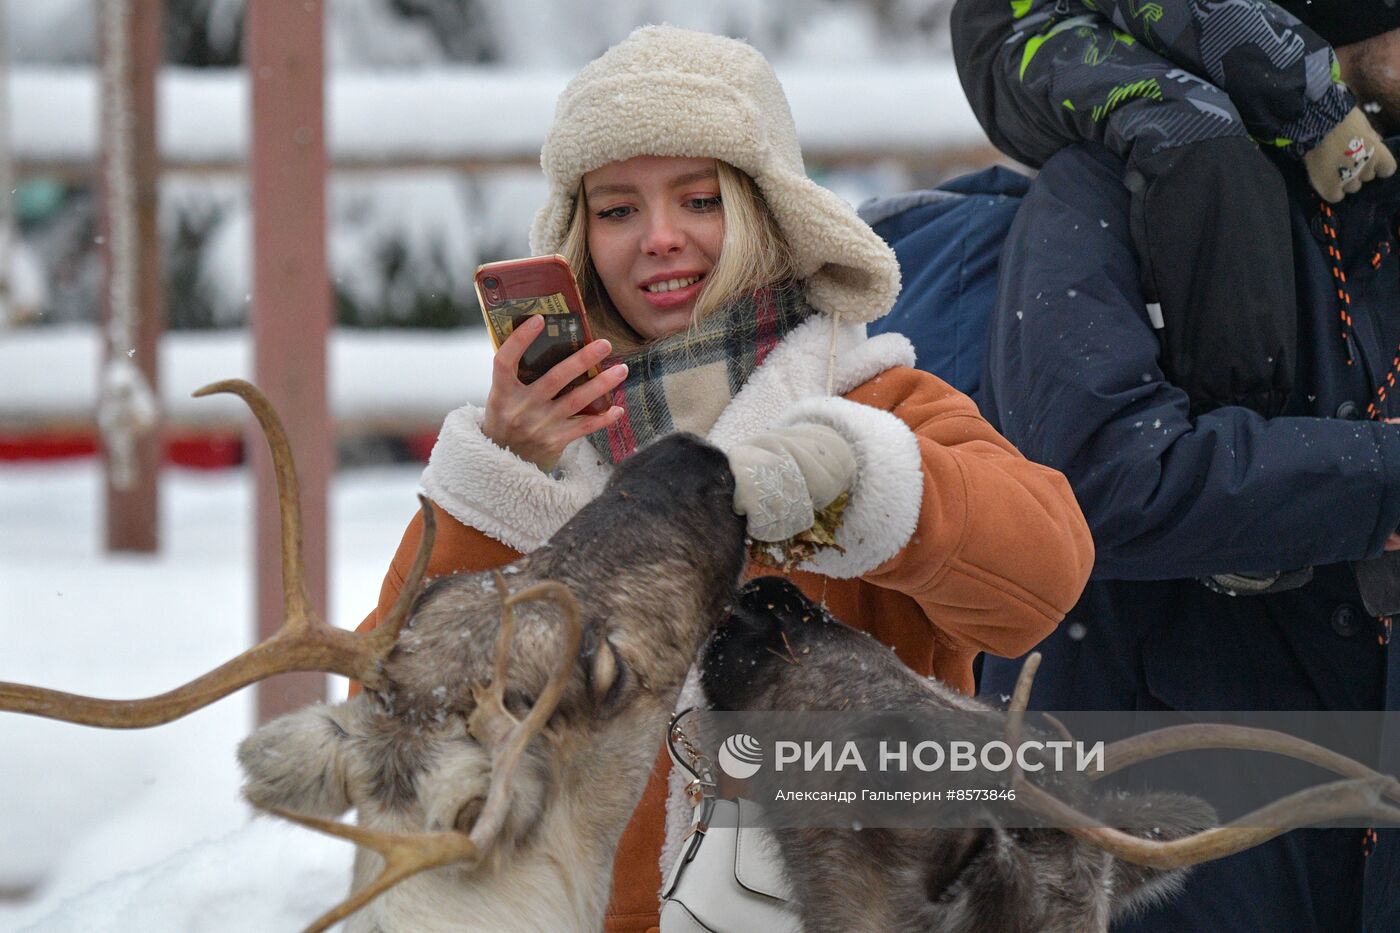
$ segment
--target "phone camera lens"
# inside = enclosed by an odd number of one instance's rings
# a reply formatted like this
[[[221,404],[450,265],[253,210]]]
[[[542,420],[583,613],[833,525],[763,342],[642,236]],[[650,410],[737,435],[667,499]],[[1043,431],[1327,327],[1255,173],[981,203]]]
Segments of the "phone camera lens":
[[[498,278],[488,276],[482,280],[482,283],[485,288],[489,290],[494,290],[500,287],[500,282]]]

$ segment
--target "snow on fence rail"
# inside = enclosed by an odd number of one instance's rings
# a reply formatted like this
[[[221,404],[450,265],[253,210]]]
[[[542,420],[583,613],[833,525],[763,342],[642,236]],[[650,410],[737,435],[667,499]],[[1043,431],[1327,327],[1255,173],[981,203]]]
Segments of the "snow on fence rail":
[[[466,169],[537,163],[538,151],[568,73],[457,67],[409,71],[333,72],[327,79],[327,129],[331,163],[338,169],[444,166]],[[922,66],[790,67],[777,69],[790,98],[804,151],[813,163],[835,163],[892,156],[913,164],[937,164],[987,150],[988,142],[967,105],[951,60]],[[181,171],[242,171],[248,145],[248,84],[243,70],[165,68],[158,83],[158,144],[166,168]],[[98,153],[98,81],[94,70],[21,67],[10,72],[13,154],[21,173],[91,174]]]
[[[436,431],[446,413],[466,402],[482,403],[489,389],[492,350],[483,328],[443,331],[333,330],[329,344],[329,389],[332,412],[341,433]],[[0,330],[0,432],[39,432],[56,429],[94,430],[101,341],[99,331],[90,325]],[[248,331],[168,331],[162,338],[159,365],[160,390],[167,426],[182,429],[239,429],[245,422],[246,408],[230,395],[195,399],[189,394],[203,384],[230,377],[252,378],[251,338]]]

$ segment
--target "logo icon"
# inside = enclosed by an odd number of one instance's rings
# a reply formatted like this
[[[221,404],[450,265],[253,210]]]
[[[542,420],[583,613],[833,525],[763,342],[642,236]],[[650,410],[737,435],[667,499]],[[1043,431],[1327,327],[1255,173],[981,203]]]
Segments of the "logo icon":
[[[718,753],[718,762],[722,770],[730,777],[741,780],[751,777],[758,771],[762,763],[763,755],[762,745],[753,737],[742,733],[732,735],[724,741]]]

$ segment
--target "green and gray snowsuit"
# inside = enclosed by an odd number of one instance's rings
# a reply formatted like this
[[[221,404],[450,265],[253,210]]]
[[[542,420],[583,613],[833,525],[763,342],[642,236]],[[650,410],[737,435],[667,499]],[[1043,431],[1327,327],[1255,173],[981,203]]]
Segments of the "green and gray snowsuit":
[[[959,74],[973,109],[992,141],[1010,156],[1036,167],[1067,144],[1096,141],[1128,161],[1125,182],[1133,193],[1131,222],[1150,310],[1163,341],[1163,365],[1200,411],[1234,403],[1275,415],[1291,385],[1297,325],[1288,219],[1283,181],[1259,148],[1298,157],[1316,145],[1355,105],[1342,83],[1331,47],[1284,9],[1263,0],[959,0],[953,12],[953,43]]]
[[[1065,145],[1083,140],[1097,141],[1128,161],[1198,141],[1249,135],[1264,146],[1284,148],[1299,156],[1320,141],[1355,105],[1340,79],[1332,48],[1280,6],[1256,0],[960,0],[955,16],[955,48],[960,74],[975,112],[997,146],[1024,163],[1037,166]]]

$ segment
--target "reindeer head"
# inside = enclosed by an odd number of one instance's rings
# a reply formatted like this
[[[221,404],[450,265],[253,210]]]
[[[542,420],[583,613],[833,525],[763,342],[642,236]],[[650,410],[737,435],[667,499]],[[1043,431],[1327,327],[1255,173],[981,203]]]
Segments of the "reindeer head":
[[[758,577],[741,588],[730,615],[707,643],[702,657],[702,685],[713,708],[721,710],[795,710],[818,711],[923,708],[931,691],[943,708],[984,709],[979,703],[916,674],[898,660],[892,649],[869,635],[845,625],[783,577]]]
[[[498,873],[511,859],[524,866],[553,859],[570,846],[581,864],[609,866],[615,844],[644,786],[684,677],[704,638],[726,609],[742,567],[744,522],[732,509],[733,480],[723,453],[689,435],[663,438],[622,465],[601,493],[539,550],[496,573],[461,574],[433,581],[414,602],[402,632],[383,664],[382,682],[340,707],[312,707],[271,722],[242,743],[239,756],[247,777],[244,794],[257,806],[331,818],[354,806],[361,827],[391,832],[460,832],[476,836],[496,782],[509,781],[509,801],[486,863],[455,871]],[[517,725],[546,708],[549,712],[512,767],[502,768]],[[410,884],[388,894],[373,910],[396,914],[423,892]],[[553,893],[531,894],[554,917],[576,911],[556,881]],[[362,851],[356,874],[362,884],[379,868],[378,859]],[[605,869],[587,899],[601,913],[608,891]],[[501,921],[519,923],[521,905],[510,905]],[[559,591],[580,595],[578,606],[557,601]]]
[[[967,829],[776,830],[786,869],[808,929],[958,931],[1107,931],[1109,920],[1170,893],[1181,882],[1182,871],[1158,871],[1120,860],[1101,848],[1058,829],[1005,829],[990,818],[971,812]],[[712,636],[703,653],[702,684],[711,703],[721,710],[850,711],[924,710],[981,712],[988,721],[999,719],[990,708],[910,671],[886,645],[841,623],[783,578],[765,577],[743,586],[731,616]],[[1177,840],[1214,824],[1213,811],[1200,800],[1173,794],[1094,800],[1085,787],[1057,786],[1056,790],[1112,825],[1117,817],[1142,826],[1144,808],[1150,809],[1155,839]],[[995,725],[992,737],[1001,737],[1005,723]]]

